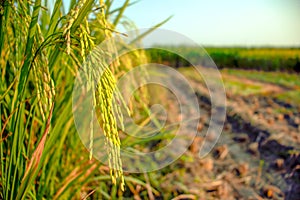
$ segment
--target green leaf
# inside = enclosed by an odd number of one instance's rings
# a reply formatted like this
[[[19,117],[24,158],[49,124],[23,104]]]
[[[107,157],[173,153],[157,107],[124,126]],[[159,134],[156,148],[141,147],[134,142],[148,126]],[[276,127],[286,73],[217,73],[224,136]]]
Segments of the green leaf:
[[[154,31],[161,26],[170,20],[173,16],[171,16],[169,17],[163,21],[157,24],[145,32],[136,37],[135,39],[130,42],[130,44],[133,44],[141,40],[152,32]]]
[[[122,6],[118,9],[118,14],[115,19],[113,23],[114,27],[116,27],[119,22],[119,21],[123,15],[124,12],[128,5],[130,0],[126,0]]]
[[[23,97],[26,83],[27,81],[31,65],[33,55],[32,54],[32,49],[34,41],[34,36],[36,32],[36,25],[38,21],[39,12],[41,7],[41,0],[36,0],[32,14],[31,21],[29,29],[29,32],[26,45],[25,56],[25,60],[21,70],[20,79],[20,81],[18,87],[19,96],[18,97],[19,101],[21,101]]]

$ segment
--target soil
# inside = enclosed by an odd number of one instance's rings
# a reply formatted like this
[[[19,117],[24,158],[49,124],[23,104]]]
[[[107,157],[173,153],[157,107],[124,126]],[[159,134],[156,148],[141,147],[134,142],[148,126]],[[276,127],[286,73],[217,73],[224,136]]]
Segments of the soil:
[[[197,94],[201,111],[201,122],[198,128],[198,134],[186,155],[193,158],[190,162],[182,159],[172,165],[173,172],[167,173],[161,185],[165,191],[171,190],[170,185],[173,185],[172,191],[175,190],[177,195],[182,195],[183,199],[197,199],[202,196],[205,199],[300,199],[300,120],[300,107],[282,102],[264,93],[260,95],[250,96],[240,96],[227,92],[226,123],[225,121],[223,132],[217,144],[212,152],[203,159],[199,159],[198,152],[208,127],[208,124],[212,110],[208,93],[204,86],[194,80],[190,80]],[[266,86],[268,92],[280,92],[284,89],[270,84]],[[184,198],[186,193],[192,194],[196,196]],[[266,85],[266,83],[257,82],[254,84],[262,84]],[[252,80],[246,80],[246,81],[256,82]]]

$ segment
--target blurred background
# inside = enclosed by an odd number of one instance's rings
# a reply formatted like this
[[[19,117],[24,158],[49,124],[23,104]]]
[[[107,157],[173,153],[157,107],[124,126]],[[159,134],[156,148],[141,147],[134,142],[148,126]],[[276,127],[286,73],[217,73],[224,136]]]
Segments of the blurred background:
[[[199,160],[194,156],[191,162],[181,161],[183,168],[173,167],[174,171],[166,176],[164,188],[177,191],[181,190],[200,195],[204,199],[260,199],[264,198],[275,199],[299,199],[300,159],[299,155],[300,133],[300,36],[300,1],[296,0],[283,1],[277,0],[268,0],[240,1],[236,0],[222,1],[215,0],[209,1],[195,0],[179,1],[175,0],[157,1],[150,1],[144,0],[128,8],[124,15],[135,23],[138,28],[148,28],[165,19],[172,16],[162,27],[183,35],[197,43],[200,46],[193,46],[183,40],[178,40],[173,34],[165,35],[160,35],[144,40],[145,44],[154,48],[146,51],[149,59],[153,62],[160,63],[176,68],[190,81],[199,98],[201,113],[201,118],[198,128],[198,134],[190,150],[195,156],[205,137],[203,135],[207,130],[211,114],[210,97],[203,79],[197,73],[189,61],[194,60],[203,52],[202,46],[221,72],[227,96],[227,117],[221,137],[217,145],[211,153],[203,159]],[[166,48],[181,53],[182,57],[174,53],[158,50],[154,47]],[[121,25],[119,31],[126,31]]]

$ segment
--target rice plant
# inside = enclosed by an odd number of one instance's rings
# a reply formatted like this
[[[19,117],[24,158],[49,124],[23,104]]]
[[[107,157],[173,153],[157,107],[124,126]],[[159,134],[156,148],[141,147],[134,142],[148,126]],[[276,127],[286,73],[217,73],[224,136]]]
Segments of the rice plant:
[[[114,105],[110,105],[112,96],[111,91],[115,86],[115,79],[131,67],[122,61],[111,66],[95,87],[95,106],[98,106],[103,114],[102,123],[106,137],[108,153],[111,157],[111,169],[106,168],[92,158],[93,152],[88,156],[87,150],[83,146],[76,132],[72,116],[72,93],[74,78],[89,53],[96,45],[118,33],[115,29],[122,19],[124,11],[127,7],[133,4],[126,0],[120,8],[112,9],[113,0],[95,2],[90,0],[70,0],[70,8],[66,8],[63,0],[57,0],[53,2],[37,0],[33,1],[26,0],[22,1],[0,0],[0,63],[1,67],[0,104],[0,155],[1,159],[0,180],[0,199],[83,199],[93,194],[94,198],[111,198],[115,195],[122,196],[125,181],[129,183],[139,181],[135,179],[123,177],[121,161],[119,157],[119,151],[120,141],[118,137],[118,131],[114,124],[118,117],[112,114],[112,109],[119,109]],[[90,150],[93,146],[93,133],[91,133]],[[143,56],[141,52],[136,52],[138,58]],[[109,173],[112,180],[113,186],[107,177]],[[114,48],[113,43],[110,48]]]

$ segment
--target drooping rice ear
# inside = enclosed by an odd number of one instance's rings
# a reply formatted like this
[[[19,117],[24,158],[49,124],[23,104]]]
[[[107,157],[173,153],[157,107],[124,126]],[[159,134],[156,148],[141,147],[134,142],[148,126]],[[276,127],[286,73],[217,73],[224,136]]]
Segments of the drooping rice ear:
[[[42,116],[43,121],[45,121],[45,117],[49,112],[51,106],[55,95],[55,89],[54,82],[51,77],[50,74],[49,70],[47,53],[45,49],[44,48],[41,52],[37,52],[38,56],[34,58],[33,65],[33,70],[36,88],[37,90],[37,95],[40,112]],[[37,35],[35,39],[35,41],[36,45],[40,44],[44,41],[44,37],[43,36],[39,25],[37,23]]]

